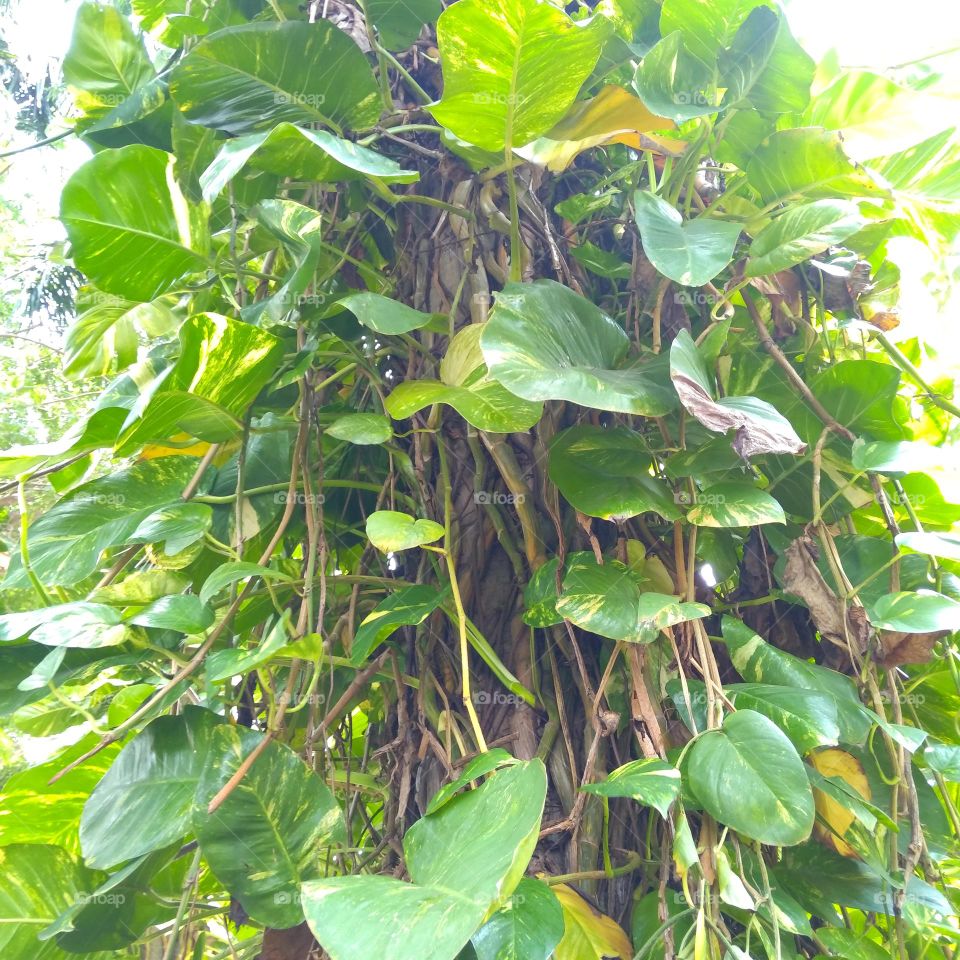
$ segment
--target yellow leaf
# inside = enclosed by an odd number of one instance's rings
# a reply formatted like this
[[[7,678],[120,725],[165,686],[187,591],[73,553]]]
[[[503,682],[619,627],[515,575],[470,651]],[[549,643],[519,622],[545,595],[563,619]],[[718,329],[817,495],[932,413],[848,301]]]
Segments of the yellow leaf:
[[[166,445],[153,444],[145,446],[140,453],[140,460],[148,460],[171,456],[184,455],[188,456],[203,457],[206,453],[210,446],[210,442],[198,441],[184,433],[180,433],[171,438]]]
[[[816,810],[823,823],[817,822],[813,830],[820,840],[844,856],[855,858],[856,854],[851,846],[841,839],[855,819],[855,814],[819,789],[813,789]],[[866,801],[871,801],[872,792],[862,766],[854,756],[839,748],[827,748],[813,753],[810,758],[812,765],[822,776],[840,778]]]
[[[601,960],[605,958],[621,960],[632,960],[633,948],[623,929],[613,920],[597,910],[568,885],[560,884],[551,888],[559,901],[564,915],[564,936],[555,949],[554,960]]]
[[[675,125],[670,119],[652,114],[640,99],[623,88],[615,85],[609,85],[602,88],[597,97],[576,103],[562,120],[544,136],[515,151],[525,159],[547,167],[554,172],[564,171],[578,154],[592,147],[610,143],[622,143],[639,150],[648,150],[668,156],[679,156],[686,143],[652,135],[651,131],[674,129]]]

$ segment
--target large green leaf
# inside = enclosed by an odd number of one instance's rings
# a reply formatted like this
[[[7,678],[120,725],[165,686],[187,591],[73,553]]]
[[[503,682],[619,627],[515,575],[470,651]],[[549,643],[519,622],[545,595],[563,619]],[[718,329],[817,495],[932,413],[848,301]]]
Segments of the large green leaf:
[[[719,219],[701,217],[684,222],[679,211],[662,199],[646,191],[637,191],[634,195],[636,221],[643,241],[645,255],[658,271],[676,282],[688,286],[701,286],[716,277],[731,261],[741,229],[740,225]]]
[[[724,617],[722,622],[723,640],[728,647],[733,665],[740,675],[752,683],[767,684],[812,691],[827,696],[835,703],[841,742],[853,744],[863,743],[872,724],[869,715],[860,700],[855,686],[849,678],[837,672],[803,660],[767,643],[742,622],[732,617]]]
[[[138,462],[132,466],[106,475],[76,488],[30,525],[28,538],[31,566],[43,582],[55,585],[73,585],[94,572],[104,550],[126,542],[143,520],[160,508],[178,502],[185,487],[197,469],[196,458],[176,456]],[[23,586],[29,582],[17,556],[11,565],[4,587]]]
[[[820,746],[832,746],[838,744],[840,734],[837,701],[829,695],[815,691],[761,683],[731,685],[724,688],[728,696],[738,709],[749,709],[762,714],[775,723],[790,739],[802,754]]]
[[[336,418],[325,430],[326,436],[358,445],[378,445],[389,441],[393,436],[393,431],[389,419],[381,414],[365,413],[349,413]]]
[[[309,925],[322,946],[334,960],[423,960],[453,960],[478,928],[491,905],[505,902],[517,887],[536,844],[546,791],[546,771],[539,759],[504,767],[479,788],[458,796],[413,825],[404,836],[404,855],[412,884],[382,876],[339,877],[309,882],[303,886],[303,906]]]
[[[337,130],[363,128],[377,122],[381,103],[370,67],[356,44],[332,22],[323,18],[314,23],[292,20],[282,23],[254,23],[225,28],[201,40],[173,71],[170,92],[188,119],[192,122],[238,134],[272,127],[281,122],[319,123]]]
[[[0,640],[15,640],[29,632],[33,641],[49,646],[62,647],[93,648],[118,645],[128,639],[127,630],[122,626],[120,615],[114,608],[99,603],[73,602],[53,606],[34,611],[28,611],[0,616]]]
[[[520,882],[512,898],[494,914],[472,938],[472,944],[478,960],[547,960],[563,936],[564,928],[563,914],[559,902],[548,886],[540,880],[525,877]]]
[[[706,487],[697,493],[687,517],[688,521],[699,526],[721,528],[752,526],[770,523],[785,523],[786,519],[782,506],[768,493],[748,483],[736,482],[723,482]]]
[[[602,565],[586,555],[570,562],[563,583],[563,589],[556,605],[557,612],[581,628],[611,639],[643,643],[654,642],[664,627],[710,615],[710,609],[703,604],[682,602],[673,596],[641,590],[630,570],[618,561],[608,561]]]
[[[712,69],[721,50],[730,46],[743,22],[754,8],[761,4],[763,0],[664,0],[660,16],[660,30],[663,35],[678,30],[688,50],[705,68]]]
[[[715,97],[709,90],[710,74],[685,50],[680,32],[673,32],[663,37],[644,58],[635,75],[634,86],[646,106],[655,114],[669,118],[679,124],[694,118],[711,114],[720,110]]]
[[[736,431],[733,447],[736,452],[745,458],[763,453],[800,453],[806,447],[789,422],[772,405],[754,397],[727,396],[714,400],[713,380],[690,334],[682,329],[670,347],[671,378],[685,408],[701,423],[710,430],[725,433],[732,429]]]
[[[868,615],[873,625],[880,629],[913,633],[931,633],[945,630],[951,632],[960,630],[960,603],[934,591],[925,590],[914,592],[903,592],[883,595],[868,607]]]
[[[103,875],[77,864],[66,851],[58,847],[41,844],[14,844],[0,848],[0,950],[6,960],[65,960],[72,955],[65,952],[52,941],[38,942],[37,935],[61,914],[79,902],[100,884]]]
[[[130,414],[118,444],[120,450],[129,451],[151,441],[161,441],[178,432],[212,442],[227,440],[243,432],[243,414],[276,370],[284,355],[284,343],[269,332],[241,321],[214,314],[199,314],[189,319],[180,329],[180,356],[172,368],[160,374],[156,382],[145,390]]]
[[[785,846],[801,843],[810,836],[815,818],[813,797],[803,762],[789,739],[770,719],[754,711],[742,709],[727,716],[721,728],[703,733],[694,741],[685,768],[689,785],[706,810],[719,821],[749,838],[765,843]]]
[[[750,183],[759,193],[766,204],[785,201],[794,197],[818,198],[877,197],[885,193],[884,188],[865,171],[857,167],[844,152],[840,135],[816,127],[779,130],[759,145],[748,165],[747,172]]]
[[[838,200],[821,200],[806,204],[789,207],[784,213],[757,234],[749,249],[749,259],[745,271],[746,276],[760,276],[779,272],[806,260],[831,246],[839,244],[864,226],[866,222],[855,203]]]
[[[671,806],[680,793],[681,773],[674,766],[657,759],[644,759],[630,762],[612,771],[605,780],[587,785],[581,788],[586,792],[605,797],[629,797],[642,804],[651,806],[658,810],[663,817],[667,817]]]
[[[489,151],[523,146],[552,127],[570,107],[598,59],[606,31],[602,18],[578,24],[557,7],[534,0],[462,0],[446,9],[437,22],[437,36],[443,65],[444,83],[442,100],[430,108],[436,119],[463,140]]]
[[[377,511],[368,517],[366,525],[367,536],[375,547],[383,552],[397,552],[432,543],[444,536],[444,527],[429,519],[417,519],[407,514],[396,511]]]
[[[222,726],[211,739],[209,761],[198,787],[193,823],[205,859],[214,873],[254,920],[275,928],[292,927],[303,921],[303,912],[299,903],[300,884],[323,875],[324,849],[347,838],[342,814],[333,796],[321,779],[287,746],[272,740],[225,800],[212,814],[206,806],[257,746],[264,735],[231,726]]]
[[[73,258],[78,268],[103,291],[136,301],[152,301],[187,273],[205,270],[208,241],[205,210],[190,203],[181,194],[172,174],[173,156],[150,146],[133,145],[99,153],[73,173],[63,190],[60,216],[71,242]]]
[[[367,178],[384,183],[408,183],[419,179],[417,171],[405,171],[394,161],[366,148],[322,130],[310,130],[284,121],[268,131],[254,133],[228,141],[220,150],[213,162],[199,178],[204,198],[212,202],[226,186],[246,165],[297,180],[307,180],[327,183]]]
[[[210,747],[214,730],[224,721],[210,711],[197,707],[187,707],[182,715],[158,717],[126,745],[91,795],[84,808],[80,825],[80,840],[85,859],[89,866],[106,868],[179,841],[190,832],[192,808],[200,779],[210,762]]]
[[[114,7],[86,1],[77,12],[71,44],[63,62],[63,78],[71,88],[80,114],[76,124],[78,131],[85,132],[122,125],[145,116],[163,104],[166,95],[160,83],[153,83],[155,72],[142,39],[135,34],[127,17]]]
[[[495,306],[479,340],[490,376],[499,381],[512,393],[531,401],[561,399],[604,410],[661,417],[676,406],[674,392],[648,368],[623,366],[630,342],[621,327],[592,303],[556,281],[541,280],[531,283],[506,285],[496,298]]]
[[[578,425],[560,434],[550,446],[549,475],[565,498],[585,515],[623,521],[644,512],[656,512],[666,519],[679,519],[681,512],[668,485],[651,475],[652,458],[640,436],[626,427],[617,427],[605,430],[586,425]]]

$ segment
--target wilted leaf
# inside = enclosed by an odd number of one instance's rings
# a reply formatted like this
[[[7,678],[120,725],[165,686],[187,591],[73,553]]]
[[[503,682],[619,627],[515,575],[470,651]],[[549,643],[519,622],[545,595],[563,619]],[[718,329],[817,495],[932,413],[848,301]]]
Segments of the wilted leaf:
[[[626,960],[633,957],[633,949],[623,929],[609,917],[603,914],[567,884],[556,884],[552,889],[563,910],[564,934],[554,953],[554,960]]]

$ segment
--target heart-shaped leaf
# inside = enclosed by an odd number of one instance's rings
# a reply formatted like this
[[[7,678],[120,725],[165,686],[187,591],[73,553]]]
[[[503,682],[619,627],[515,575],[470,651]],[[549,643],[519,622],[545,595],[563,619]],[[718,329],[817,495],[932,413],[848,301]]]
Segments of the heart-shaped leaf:
[[[532,283],[507,284],[499,294],[479,341],[491,377],[501,382],[510,392],[533,402],[560,398],[598,409],[660,417],[675,407],[675,395],[651,366],[623,367],[630,342],[621,327],[592,303],[556,281],[540,280]]]
[[[699,526],[720,528],[754,526],[769,523],[786,523],[783,507],[769,494],[748,483],[726,482],[713,485],[698,492],[695,496],[693,505],[688,514],[688,521]]]
[[[437,21],[437,39],[443,65],[443,98],[430,108],[436,119],[463,140],[491,152],[524,145],[551,128],[565,113],[596,64],[607,29],[602,17],[580,25],[555,6],[531,0],[463,0],[448,7]]]
[[[673,803],[680,794],[681,772],[670,764],[654,759],[644,759],[631,762],[612,771],[605,780],[583,786],[582,791],[605,797],[629,797],[643,804],[654,807],[666,818]]]
[[[609,561],[601,566],[585,554],[581,559],[569,563],[561,594],[555,606],[559,614],[584,629],[611,639],[643,643],[654,642],[662,628],[709,615],[710,609],[703,604],[682,602],[673,596],[641,591],[629,569],[618,561]]]
[[[647,258],[659,272],[678,283],[688,286],[701,286],[713,279],[730,263],[741,229],[739,224],[712,218],[702,217],[684,222],[680,212],[661,198],[646,191],[636,191],[634,195],[635,216]]]
[[[354,413],[341,416],[332,422],[325,430],[327,436],[359,445],[373,445],[385,443],[393,437],[393,431],[389,421],[384,415],[365,413]]]
[[[541,880],[525,877],[520,882],[512,898],[494,914],[472,938],[472,944],[478,960],[548,960],[564,934],[563,913],[557,898],[548,885]]]
[[[431,543],[444,536],[444,528],[439,524],[426,519],[416,519],[405,513],[393,511],[377,511],[368,517],[366,525],[367,536],[375,547],[385,553],[400,551]]]
[[[709,91],[710,74],[686,51],[680,32],[673,32],[663,36],[643,59],[635,75],[634,84],[644,103],[655,114],[669,118],[677,123],[719,112],[721,108],[714,94]]]
[[[362,128],[374,124],[379,117],[380,103],[376,82],[364,55],[349,36],[330,20],[320,18],[315,24],[300,20],[249,23],[220,30],[199,41],[173,70],[170,87],[172,96],[189,121],[240,135],[284,123],[319,123],[337,130]]]
[[[397,335],[423,328],[432,322],[436,315],[420,312],[395,299],[368,292],[362,292],[343,297],[338,301],[339,305],[353,313],[358,322],[378,333],[390,335]]]
[[[960,603],[934,591],[923,590],[914,592],[904,592],[883,595],[868,607],[868,616],[874,626],[880,629],[913,633],[928,633],[960,630]]]
[[[586,425],[579,425],[564,431],[550,446],[549,475],[566,499],[584,514],[609,519],[624,520],[645,512],[655,512],[667,519],[679,519],[681,512],[668,485],[651,475],[652,459],[639,435],[623,426],[605,430]]]
[[[554,960],[629,960],[635,955],[628,937],[615,921],[598,910],[568,884],[557,884],[552,889],[563,910],[564,934],[554,953]]]
[[[784,846],[802,843],[810,836],[815,818],[814,800],[803,762],[787,736],[768,718],[752,710],[740,710],[726,717],[721,728],[704,732],[694,741],[685,768],[690,787],[705,809],[721,823],[754,840]]]
[[[376,647],[385,641],[400,627],[422,623],[445,599],[444,593],[431,585],[419,584],[398,590],[379,603],[358,627],[351,646],[351,661],[358,665],[363,663]]]

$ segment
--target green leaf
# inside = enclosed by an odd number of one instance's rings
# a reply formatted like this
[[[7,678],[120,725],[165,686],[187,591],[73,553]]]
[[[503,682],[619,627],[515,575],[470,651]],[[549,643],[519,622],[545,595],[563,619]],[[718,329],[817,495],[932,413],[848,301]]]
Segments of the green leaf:
[[[763,0],[664,0],[660,15],[660,31],[664,35],[678,30],[688,50],[706,69],[713,69],[720,51],[731,44],[742,24],[752,10],[761,4]]]
[[[523,146],[550,129],[564,115],[597,62],[607,29],[602,17],[579,25],[557,7],[532,0],[463,0],[447,8],[437,21],[437,39],[443,66],[443,98],[429,108],[438,121],[462,139],[485,150],[497,151]]]
[[[562,623],[563,617],[557,613],[556,602],[558,597],[557,578],[558,558],[552,558],[538,568],[533,574],[524,589],[524,604],[523,623],[533,627],[545,627]]]
[[[783,214],[760,231],[751,244],[745,276],[761,276],[779,272],[804,261],[833,245],[837,245],[863,227],[866,222],[855,203],[835,200],[823,200],[788,208]]]
[[[264,735],[231,726],[222,726],[211,739],[210,761],[198,787],[193,824],[204,858],[212,871],[255,921],[281,929],[302,923],[303,912],[299,903],[300,884],[324,874],[324,848],[347,840],[343,817],[334,797],[322,780],[287,746],[271,740],[227,798],[212,814],[206,806],[260,743]]]
[[[336,131],[372,126],[378,120],[381,102],[368,62],[354,42],[330,20],[320,19],[315,24],[297,20],[243,24],[220,30],[197,43],[173,71],[170,87],[173,97],[189,121],[240,135],[282,123],[319,123]]]
[[[724,690],[737,709],[749,709],[762,714],[775,723],[790,739],[802,755],[817,747],[837,745],[840,737],[837,702],[827,694],[814,691],[761,683],[728,685]]]
[[[847,197],[880,197],[886,192],[874,178],[854,164],[844,152],[840,135],[815,127],[805,127],[777,131],[759,145],[747,167],[748,181],[759,193],[765,205],[781,202],[796,196],[831,199]]]
[[[516,889],[536,844],[546,791],[546,772],[539,759],[502,768],[479,788],[458,796],[433,813],[414,823],[403,839],[405,858],[412,884],[382,876],[335,877],[309,882],[303,886],[303,908],[315,937],[334,960],[368,960],[372,957],[389,957],[393,960],[453,960],[477,929],[492,904],[504,902]]]
[[[674,766],[656,759],[644,759],[630,762],[616,769],[603,781],[586,785],[581,788],[584,792],[606,797],[629,797],[642,804],[655,807],[665,819],[668,815],[670,807],[680,794],[681,774]]]
[[[28,540],[31,566],[42,582],[55,585],[73,585],[94,572],[104,550],[127,541],[143,520],[161,507],[180,502],[183,489],[197,470],[197,459],[190,457],[165,457],[158,459],[138,462],[128,468],[114,472],[76,488],[30,525]],[[8,588],[28,584],[26,576],[16,557],[4,585]]]
[[[512,765],[519,762],[505,750],[501,748],[494,748],[479,755],[464,765],[462,772],[456,779],[445,785],[438,791],[430,801],[425,812],[428,815],[435,813],[455,796],[461,790],[469,784],[504,766]]]
[[[708,93],[710,74],[685,50],[680,32],[673,32],[663,37],[644,58],[634,77],[634,86],[646,106],[655,114],[669,118],[679,124],[695,118],[715,113],[721,109],[713,95]]]
[[[923,752],[923,759],[930,768],[939,773],[947,780],[953,782],[960,782],[960,746],[938,742],[928,742]]]
[[[340,416],[325,429],[325,435],[359,445],[375,445],[387,442],[393,438],[393,432],[389,419],[383,415],[366,413],[354,413]]]
[[[539,880],[526,877],[520,881],[513,897],[492,916],[471,939],[478,960],[548,960],[564,933],[563,912],[557,899],[548,885]]]
[[[441,0],[365,0],[364,9],[369,20],[376,28],[382,44],[390,51],[402,51],[411,46],[418,37],[423,26],[436,20],[441,8]]]
[[[786,523],[782,506],[769,494],[748,483],[724,482],[707,487],[696,494],[693,505],[687,516],[688,521],[699,526],[721,528],[753,526],[770,523]]]
[[[779,27],[772,50],[763,70],[750,88],[747,100],[762,115],[800,112],[807,106],[816,70],[815,62],[796,40],[791,33],[787,16],[781,11],[779,15]],[[756,112],[745,113],[739,115],[761,120]]]
[[[224,720],[204,708],[188,706],[180,716],[158,717],[124,747],[85,805],[80,824],[80,841],[87,865],[106,868],[178,842],[190,831],[190,816],[198,783],[208,764],[208,755],[213,732]]]
[[[709,615],[710,609],[703,604],[681,602],[676,597],[658,593],[641,591],[629,569],[618,561],[608,561],[602,566],[585,555],[580,559],[569,563],[561,594],[556,604],[557,612],[581,628],[611,639],[643,643],[654,642],[663,628]]]
[[[766,717],[754,711],[741,709],[727,716],[721,728],[703,733],[695,740],[688,757],[686,769],[690,787],[705,809],[720,822],[749,838],[765,843],[786,846],[801,843],[810,836],[815,818],[813,797],[803,762],[789,739]]]
[[[741,225],[713,218],[698,218],[684,222],[679,211],[659,197],[646,191],[636,191],[634,195],[635,215],[643,243],[645,255],[659,272],[680,284],[688,286],[701,286],[713,279],[731,262],[734,250],[741,231]]]
[[[310,130],[283,121],[268,131],[254,133],[228,141],[199,179],[204,199],[211,203],[246,165],[292,179],[330,183],[367,178],[383,183],[408,183],[416,181],[420,175],[415,171],[405,171],[394,161],[366,148],[322,130]]]
[[[337,303],[351,312],[360,323],[378,333],[389,335],[397,335],[423,328],[432,322],[436,315],[420,312],[395,299],[368,292],[360,292],[341,298]]]
[[[957,465],[957,459],[951,449],[938,447],[918,441],[869,441],[859,438],[853,442],[851,462],[855,470],[878,472],[888,474],[900,474],[918,471],[930,471]]]
[[[377,511],[369,516],[366,523],[366,533],[371,543],[379,550],[386,553],[402,551],[434,542],[444,536],[444,527],[435,522],[425,519],[416,519],[405,513],[393,511]]]
[[[145,116],[163,104],[165,97],[160,84],[151,84],[156,75],[142,39],[135,34],[127,17],[114,7],[88,2],[82,4],[77,12],[71,44],[63,62],[63,77],[73,92],[76,105],[81,112],[75,126],[80,133],[119,126]]]
[[[565,498],[582,513],[610,520],[625,520],[642,513],[654,512],[669,520],[677,519],[682,515],[676,504],[671,489],[662,481],[652,476],[652,458],[639,434],[625,427],[616,427],[605,430],[586,425],[579,425],[562,432],[550,445],[549,475]]]
[[[285,618],[279,618],[266,636],[254,648],[238,647],[216,650],[208,655],[204,664],[206,676],[209,683],[220,683],[234,676],[246,674],[271,661],[275,656],[288,654],[289,650],[289,628]]]
[[[524,432],[538,422],[542,414],[542,404],[519,398],[495,380],[483,377],[465,386],[449,385],[437,380],[409,380],[400,383],[385,400],[385,409],[395,419],[406,419],[425,407],[439,403],[451,406],[470,424],[480,430],[497,433]]]
[[[960,629],[960,603],[933,591],[924,590],[913,592],[904,592],[883,595],[868,607],[868,617],[876,628],[911,633],[931,633],[945,630],[952,632]]]
[[[421,584],[399,589],[378,604],[359,625],[351,645],[351,662],[358,665],[362,664],[374,650],[402,626],[419,625],[445,600],[445,594],[432,585]]]
[[[206,270],[208,239],[205,210],[191,204],[180,193],[172,176],[173,156],[150,146],[133,145],[98,153],[71,176],[62,193],[60,216],[70,240],[75,264],[100,290],[136,301],[151,301],[174,285],[185,274]]]
[[[603,410],[661,417],[676,407],[673,391],[647,368],[623,366],[630,342],[621,327],[592,303],[556,281],[539,280],[532,283],[507,284],[500,293],[479,341],[491,377],[501,382],[512,393],[531,401],[560,399]]]
[[[204,583],[199,594],[201,601],[208,602],[227,586],[255,576],[267,580],[288,581],[292,579],[289,574],[275,569],[248,562],[236,561],[220,565],[213,571]]]
[[[130,414],[118,444],[118,449],[131,450],[151,441],[161,441],[179,431],[203,440],[222,442],[242,433],[242,420],[248,408],[279,366],[284,354],[284,342],[272,334],[242,321],[215,314],[198,314],[186,321],[180,329],[180,357],[170,370],[164,371],[153,385],[145,390]]]
[[[908,532],[897,535],[896,542],[898,547],[928,555],[956,561],[960,561],[960,536],[947,533]]]
[[[800,659],[767,643],[742,622],[732,617],[725,616],[722,622],[723,642],[728,646],[733,666],[744,679],[753,683],[766,684],[811,691],[828,696],[836,704],[841,742],[862,745],[872,725],[869,715],[860,700],[855,686],[851,679],[835,671]]]
[[[49,646],[91,649],[119,645],[128,639],[127,630],[120,624],[120,615],[114,608],[100,604],[77,602],[47,608],[43,620],[31,634],[31,641]]]
[[[192,503],[181,503],[162,508],[149,515],[138,526],[129,539],[133,542],[163,544],[165,553],[171,556],[181,552],[202,538],[212,525],[213,517],[212,508],[206,504]]]
[[[103,875],[75,863],[67,852],[55,846],[40,844],[14,844],[0,848],[0,951],[10,960],[62,960],[71,957],[51,941],[42,943],[37,941],[37,934],[57,919],[59,915],[79,902],[100,884]]]
[[[725,433],[732,429],[737,432],[732,446],[736,452],[745,458],[763,453],[801,453],[805,447],[790,423],[771,405],[754,397],[744,396],[730,396],[714,399],[713,380],[688,331],[681,330],[671,346],[670,355],[671,378],[683,405],[699,422],[712,431]]]
[[[200,634],[214,623],[214,611],[194,595],[181,595],[164,597],[154,602],[131,618],[129,622],[134,625],[159,629],[174,630],[187,635]]]
[[[765,70],[773,52],[779,32],[782,15],[765,6],[757,6],[750,12],[737,31],[728,49],[721,52],[719,57],[720,85],[725,88],[724,106],[739,105],[749,106],[742,102],[749,97],[754,86]]]

